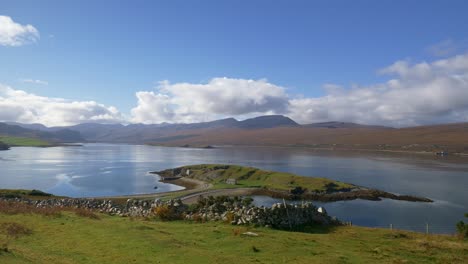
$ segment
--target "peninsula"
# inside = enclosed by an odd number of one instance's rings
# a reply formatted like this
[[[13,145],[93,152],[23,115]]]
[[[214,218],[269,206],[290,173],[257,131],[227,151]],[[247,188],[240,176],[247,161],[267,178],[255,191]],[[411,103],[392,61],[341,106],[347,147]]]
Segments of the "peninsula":
[[[314,201],[331,202],[335,201],[361,199],[378,201],[383,198],[417,202],[432,202],[432,200],[427,198],[407,195],[399,195],[379,190],[323,178],[301,176],[289,173],[268,171],[255,168],[235,165],[207,164],[191,165],[151,173],[160,175],[162,182],[171,183],[183,186],[190,190],[184,192],[180,192],[178,198],[189,201],[195,201],[197,197],[204,195],[265,195],[277,198],[310,200]]]

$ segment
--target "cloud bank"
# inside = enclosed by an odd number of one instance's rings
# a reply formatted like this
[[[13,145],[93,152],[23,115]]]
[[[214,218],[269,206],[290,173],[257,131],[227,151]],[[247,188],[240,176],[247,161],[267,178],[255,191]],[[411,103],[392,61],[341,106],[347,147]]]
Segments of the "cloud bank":
[[[0,85],[0,121],[12,121],[26,123],[40,123],[49,126],[62,126],[88,122],[107,123],[126,122],[121,113],[114,107],[110,107],[91,101],[72,101],[60,98],[51,98],[39,96],[20,90],[16,90],[8,86]]]
[[[343,121],[367,124],[380,124],[400,127],[418,125],[453,122],[468,122],[468,53],[429,62],[412,63],[408,61],[398,61],[378,72],[384,76],[389,76],[387,81],[368,86],[343,87],[332,84],[324,85],[326,93],[320,97],[300,97],[286,93],[287,89],[264,80],[256,80],[225,78],[214,78],[205,83],[170,83],[164,80],[154,91],[140,91],[136,93],[137,102],[127,119],[114,107],[106,106],[93,101],[72,101],[59,98],[42,97],[6,86],[0,86],[0,121],[15,121],[29,123],[35,122],[49,125],[67,125],[87,122],[122,123],[160,123],[164,122],[183,123],[207,121],[228,117],[242,118],[268,114],[285,114],[301,124],[330,121]]]
[[[11,17],[7,16],[0,16],[0,45],[5,46],[14,46],[12,47],[20,46],[31,43],[36,42],[40,37],[39,31],[35,27],[31,25],[22,25],[13,21]]]
[[[152,91],[141,91],[136,93],[139,105],[131,110],[132,118],[132,122],[145,123],[176,122],[192,122],[207,121],[219,118],[234,116],[247,116],[267,114],[282,113],[286,112],[288,107],[288,98],[284,88],[267,82],[266,80],[254,80],[223,78],[214,78],[205,84],[180,83],[172,84],[166,81],[161,82],[156,92]]]
[[[353,87],[351,89],[335,88],[324,97],[296,99],[291,100],[289,113],[292,118],[303,123],[333,120],[348,121],[369,124],[381,124],[399,126],[406,126],[452,122],[468,122],[468,54],[464,54],[445,59],[435,61],[431,63],[424,62],[416,64],[411,64],[407,61],[398,61],[386,68],[382,69],[379,73],[392,76],[387,82],[366,87]]]

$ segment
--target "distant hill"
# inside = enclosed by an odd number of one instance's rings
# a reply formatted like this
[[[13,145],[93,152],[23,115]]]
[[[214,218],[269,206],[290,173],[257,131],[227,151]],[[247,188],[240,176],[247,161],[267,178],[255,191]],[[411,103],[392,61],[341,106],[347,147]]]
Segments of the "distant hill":
[[[232,129],[236,128],[247,129],[262,129],[278,127],[296,127],[301,126],[287,117],[279,115],[272,115],[270,116],[263,116],[239,121],[233,118],[229,118],[207,122],[184,124],[171,124],[167,123],[157,124],[132,124],[128,125],[116,124],[106,124],[86,123],[65,127],[51,127],[49,128],[39,124],[16,124],[25,128],[36,128],[42,131],[52,132],[56,134],[63,130],[68,130],[78,132],[87,142],[105,142],[128,143],[167,142],[169,142],[177,139],[188,138],[202,134],[209,130],[222,129]],[[174,134],[188,132],[189,135],[178,136]],[[190,131],[198,131],[195,133],[190,133]]]
[[[468,153],[468,123],[425,126],[405,128],[394,128],[382,126],[367,125],[345,122],[326,122],[303,125],[297,123],[287,117],[278,115],[262,116],[241,121],[231,118],[199,123],[185,124],[171,124],[167,123],[146,125],[142,124],[123,125],[119,124],[82,124],[66,127],[43,127],[39,124],[29,125],[24,126],[40,128],[40,130],[32,130],[10,125],[9,131],[14,134],[18,133],[24,136],[34,136],[40,138],[50,138],[67,142],[72,142],[79,139],[90,142],[128,143],[149,144],[173,146],[241,145],[250,146],[288,146],[324,149],[379,150],[394,151],[422,151],[435,152],[445,150],[452,152]],[[0,125],[0,135],[3,129]]]
[[[26,128],[19,125],[13,125],[4,123],[0,123],[0,135],[5,136],[19,137],[30,138],[34,138],[39,139],[50,142],[57,142],[61,143],[70,142],[80,142],[84,141],[84,139],[79,132],[68,129],[59,129],[55,131],[50,131],[52,132],[47,131],[35,130]]]
[[[337,128],[300,126],[296,127],[277,127],[266,129],[252,129],[230,128],[202,131],[182,131],[172,134],[174,139],[163,143],[153,142],[159,145],[178,146],[234,145],[251,146],[276,146],[301,147],[319,149],[352,150],[368,150],[418,152],[437,152],[444,151],[468,154],[468,123],[462,124],[453,124],[395,129],[397,128],[358,126]]]
[[[346,122],[341,122],[333,121],[331,122],[325,122],[302,125],[302,127],[315,128],[365,128],[386,129],[392,129],[392,127],[383,126],[371,125],[366,125],[354,123]]]
[[[299,127],[300,125],[291,119],[287,117],[280,115],[272,115],[268,116],[262,116],[253,118],[238,122],[235,127],[241,128],[256,129],[270,128],[279,127]]]

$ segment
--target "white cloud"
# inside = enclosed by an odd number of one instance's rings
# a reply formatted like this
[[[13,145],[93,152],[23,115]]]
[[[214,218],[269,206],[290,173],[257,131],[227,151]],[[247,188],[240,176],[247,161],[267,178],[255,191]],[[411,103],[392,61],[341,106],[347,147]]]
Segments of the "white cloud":
[[[6,86],[0,84],[0,121],[13,121],[25,123],[41,123],[48,126],[58,126],[71,125],[89,122],[110,123],[126,122],[121,113],[114,107],[101,104],[91,101],[72,101],[60,98],[49,98],[36,95],[20,90],[16,90],[10,87]]]
[[[156,91],[141,91],[136,93],[137,104],[131,111],[131,118],[127,119],[114,107],[106,106],[93,101],[72,101],[59,98],[43,97],[0,85],[0,121],[15,121],[27,123],[43,123],[47,125],[68,125],[87,122],[113,123],[120,122],[125,123],[129,122],[140,123],[182,122],[187,123],[213,120],[228,117],[243,118],[268,114],[285,114],[300,123],[308,123],[330,121],[344,121],[368,124],[378,124],[398,126],[406,126],[452,122],[468,122],[468,53],[430,62],[412,63],[408,61],[398,61],[378,72],[390,78],[385,82],[367,86],[356,85],[347,88],[332,84],[324,84],[326,95],[319,97],[299,98],[286,94],[286,89],[265,80],[256,80],[225,78],[214,78],[203,84],[161,82]]]
[[[161,82],[157,92],[149,91],[142,91],[137,93],[138,105],[131,112],[133,122],[149,123],[172,122],[193,122],[206,121],[229,116],[248,116],[266,114],[281,113],[286,111],[288,106],[288,98],[284,88],[270,83],[265,80],[254,80],[223,78],[214,78],[205,84],[180,83],[172,84],[166,81]]]
[[[30,25],[22,25],[13,21],[11,17],[7,16],[0,16],[0,45],[7,46],[19,46],[35,42],[40,38],[39,32],[34,26]]]
[[[458,48],[458,46],[456,42],[451,39],[447,39],[445,40],[430,46],[426,49],[427,52],[433,56],[442,57],[450,55],[456,52]]]
[[[357,122],[361,123],[403,126],[451,122],[468,122],[468,54],[464,54],[429,63],[425,62],[411,65],[408,61],[398,61],[379,72],[393,76],[393,78],[384,83],[363,87],[358,86],[351,89],[335,88],[325,96],[316,98],[302,98],[290,100],[289,116],[299,122],[306,123],[328,121],[332,120]]]
[[[47,85],[50,84],[46,81],[41,80],[37,79],[21,79],[20,81],[24,83],[28,83],[42,85]]]

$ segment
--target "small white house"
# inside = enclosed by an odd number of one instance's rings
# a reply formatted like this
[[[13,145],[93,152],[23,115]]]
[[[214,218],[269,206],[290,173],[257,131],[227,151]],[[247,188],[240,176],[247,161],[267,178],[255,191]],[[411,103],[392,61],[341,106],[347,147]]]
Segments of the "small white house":
[[[237,184],[237,180],[233,178],[230,178],[226,180],[226,184],[235,185]]]
[[[189,176],[190,174],[190,170],[188,168],[186,171],[186,175]]]

